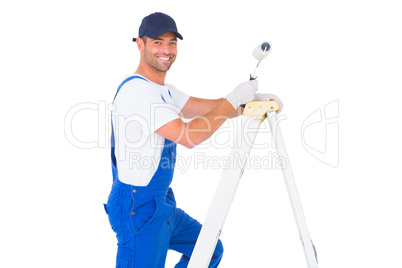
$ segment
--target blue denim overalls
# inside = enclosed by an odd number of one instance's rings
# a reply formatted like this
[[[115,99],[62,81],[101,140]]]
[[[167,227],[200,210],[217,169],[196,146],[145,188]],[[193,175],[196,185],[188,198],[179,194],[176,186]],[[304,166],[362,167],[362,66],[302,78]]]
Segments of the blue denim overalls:
[[[104,206],[112,228],[116,234],[118,242],[118,247],[116,263],[116,268],[165,268],[165,261],[168,250],[171,249],[183,253],[182,257],[175,267],[179,268],[186,267],[201,229],[201,224],[192,218],[183,211],[176,207],[176,203],[172,189],[169,187],[172,182],[176,157],[176,144],[166,138],[158,167],[148,186],[134,186],[123,183],[119,180],[114,149],[114,133],[112,124],[111,149],[113,180],[112,189],[107,202]],[[218,267],[223,251],[222,244],[219,240],[209,267]],[[125,83],[135,78],[147,80],[139,76],[131,76],[122,82],[117,91],[116,95]]]

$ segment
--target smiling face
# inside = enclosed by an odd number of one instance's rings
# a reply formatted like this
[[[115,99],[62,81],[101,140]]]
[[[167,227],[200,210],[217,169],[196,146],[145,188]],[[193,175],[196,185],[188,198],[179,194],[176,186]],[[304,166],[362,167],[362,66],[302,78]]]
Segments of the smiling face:
[[[146,38],[146,42],[144,43],[142,53],[144,61],[152,71],[157,72],[162,72],[164,73],[168,71],[176,58],[177,52],[177,39],[176,34],[172,32],[168,32],[154,39],[150,38]]]

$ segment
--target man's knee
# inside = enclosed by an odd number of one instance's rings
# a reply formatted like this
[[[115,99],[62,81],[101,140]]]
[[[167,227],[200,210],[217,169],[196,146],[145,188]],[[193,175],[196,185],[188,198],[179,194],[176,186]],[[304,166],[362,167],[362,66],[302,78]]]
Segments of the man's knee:
[[[218,242],[215,249],[213,256],[216,259],[220,260],[222,257],[224,249],[221,240],[218,240]]]
[[[218,266],[221,261],[223,253],[223,246],[221,241],[219,239],[218,242],[215,248],[215,250],[212,257],[211,261],[209,265],[210,268],[214,268],[218,267]]]

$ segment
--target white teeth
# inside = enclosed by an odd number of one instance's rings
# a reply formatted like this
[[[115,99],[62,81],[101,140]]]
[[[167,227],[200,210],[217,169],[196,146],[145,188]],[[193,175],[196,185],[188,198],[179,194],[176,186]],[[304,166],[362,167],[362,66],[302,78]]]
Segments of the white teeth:
[[[171,58],[167,57],[160,57],[158,58],[164,61],[167,61]]]

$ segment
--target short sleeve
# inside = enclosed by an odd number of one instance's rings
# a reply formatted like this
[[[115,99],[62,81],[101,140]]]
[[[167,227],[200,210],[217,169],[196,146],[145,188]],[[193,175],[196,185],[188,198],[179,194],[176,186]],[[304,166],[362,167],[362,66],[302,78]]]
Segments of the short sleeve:
[[[167,123],[173,120],[180,118],[179,115],[181,108],[176,105],[173,101],[173,91],[172,94],[172,100],[163,97],[159,91],[148,84],[144,81],[135,81],[135,87],[130,87],[131,85],[127,83],[127,91],[119,93],[120,97],[125,100],[122,106],[122,113],[126,115],[130,115],[141,119],[142,123],[137,125],[143,134],[148,136]],[[179,103],[184,101],[185,97],[181,95]]]
[[[168,87],[172,95],[172,99],[174,104],[179,110],[179,112],[181,111],[187,102],[190,97],[190,96],[179,90],[174,87],[174,86],[167,84]]]

